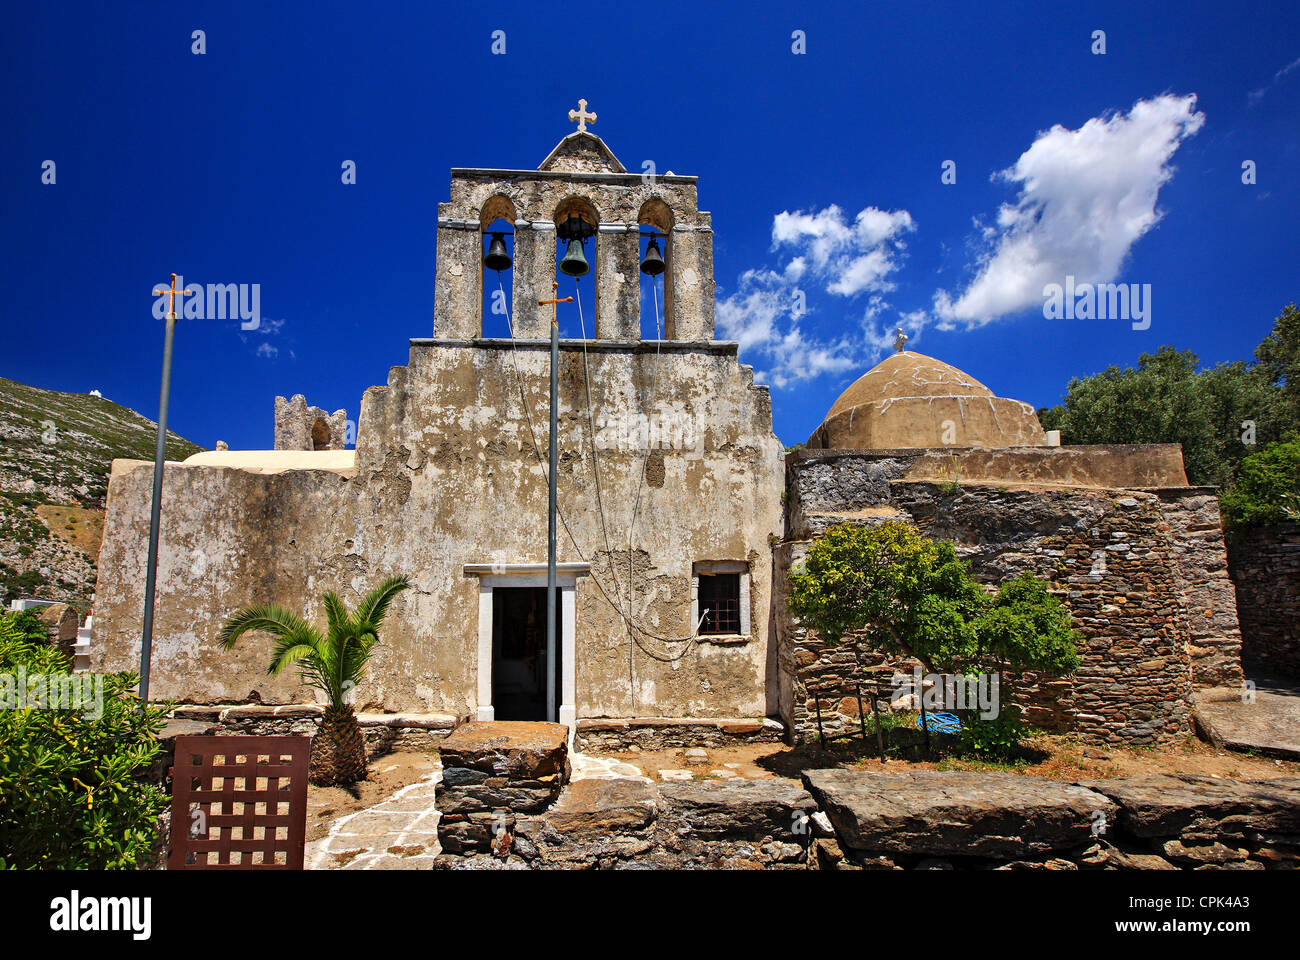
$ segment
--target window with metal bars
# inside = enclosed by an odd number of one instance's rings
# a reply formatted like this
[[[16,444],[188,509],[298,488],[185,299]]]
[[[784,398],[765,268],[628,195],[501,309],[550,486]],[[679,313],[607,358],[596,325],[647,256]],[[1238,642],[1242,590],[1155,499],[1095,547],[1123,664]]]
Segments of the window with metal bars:
[[[739,634],[741,630],[740,603],[740,573],[723,573],[707,574],[701,573],[698,577],[698,609],[702,618],[698,633],[702,635],[709,634]]]

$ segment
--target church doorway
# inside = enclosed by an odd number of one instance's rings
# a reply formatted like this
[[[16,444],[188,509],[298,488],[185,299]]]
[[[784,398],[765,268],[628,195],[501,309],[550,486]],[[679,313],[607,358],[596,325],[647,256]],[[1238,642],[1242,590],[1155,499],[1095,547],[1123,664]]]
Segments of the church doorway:
[[[498,587],[492,591],[492,702],[497,720],[558,720],[557,714],[547,715],[547,591],[545,587]],[[557,602],[557,654],[551,668],[555,673],[556,706],[558,711],[564,689],[562,672],[563,604]]]

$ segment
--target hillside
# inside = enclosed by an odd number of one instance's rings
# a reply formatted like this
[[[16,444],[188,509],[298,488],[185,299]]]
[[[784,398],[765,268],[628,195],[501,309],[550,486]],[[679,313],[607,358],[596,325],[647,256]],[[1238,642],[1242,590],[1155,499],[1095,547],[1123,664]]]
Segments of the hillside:
[[[110,467],[114,458],[153,459],[156,423],[130,409],[100,397],[43,390],[0,378],[0,602],[20,595],[67,601],[84,610],[90,606]],[[166,458],[181,460],[202,448],[169,431]]]

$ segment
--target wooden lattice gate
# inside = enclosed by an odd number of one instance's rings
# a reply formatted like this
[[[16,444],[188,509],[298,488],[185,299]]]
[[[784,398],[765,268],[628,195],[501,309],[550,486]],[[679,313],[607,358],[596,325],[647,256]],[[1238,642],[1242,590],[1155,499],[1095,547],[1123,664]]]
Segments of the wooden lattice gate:
[[[172,778],[172,813],[168,869],[303,869],[310,738],[289,736],[184,736],[176,738]]]

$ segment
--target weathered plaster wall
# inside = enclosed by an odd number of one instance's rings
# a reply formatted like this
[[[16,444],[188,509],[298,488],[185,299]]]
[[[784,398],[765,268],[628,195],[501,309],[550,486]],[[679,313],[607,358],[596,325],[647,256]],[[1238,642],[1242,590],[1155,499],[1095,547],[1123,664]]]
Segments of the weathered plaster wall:
[[[978,578],[991,586],[1026,569],[1047,580],[1066,603],[1084,640],[1079,673],[1069,678],[1013,678],[1032,723],[1050,729],[1073,729],[1093,739],[1142,743],[1184,735],[1191,729],[1187,703],[1195,684],[1239,681],[1239,643],[1222,542],[1209,529],[1217,520],[1217,503],[1210,490],[1189,488],[1152,491],[1040,486],[1007,487],[963,480],[957,491],[936,482],[909,479],[909,457],[896,454],[793,455],[788,460],[789,497],[787,540],[776,553],[779,579],[828,526],[847,521],[870,523],[898,517],[911,519],[930,537],[954,541]],[[860,667],[847,649],[827,649],[790,618],[778,587],[777,606],[783,717],[805,738],[813,730],[811,684],[834,727],[843,725],[855,710],[853,682],[863,669],[886,661],[868,654]]]
[[[275,599],[322,621],[320,592],[335,588],[350,602],[387,575],[406,572],[415,585],[394,604],[382,643],[355,700],[363,708],[473,714],[476,707],[479,581],[462,570],[470,562],[543,563],[546,557],[546,486],[544,470],[549,351],[544,343],[412,341],[409,366],[392,368],[386,386],[368,389],[360,410],[355,476],[303,469],[265,476],[231,468],[169,466],[165,481],[152,695],[195,703],[256,700],[290,703],[311,698],[290,679],[265,676],[268,644],[249,639],[229,655],[214,645],[222,618],[248,602]],[[766,690],[768,588],[772,580],[769,536],[780,532],[783,471],[767,393],[737,361],[734,344],[589,344],[586,355],[596,430],[604,520],[598,507],[582,345],[567,341],[561,349],[559,503],[578,547],[560,527],[560,561],[590,560],[593,572],[577,580],[577,716],[760,717],[769,712]],[[96,669],[130,669],[138,656],[150,479],[150,466],[118,464],[110,488],[95,625]],[[649,631],[670,638],[690,635],[690,578],[695,560],[748,560],[751,574],[751,637],[724,643],[643,639],[635,645],[598,583],[616,604],[626,594],[629,528],[639,488],[640,501],[633,544],[634,620]],[[645,455],[621,439],[623,423],[642,423],[653,414],[669,446]]]
[[[1248,660],[1286,677],[1300,678],[1300,524],[1285,523],[1261,528],[1234,530],[1228,542],[1229,569],[1236,586],[1237,605],[1243,636],[1243,654]]]

